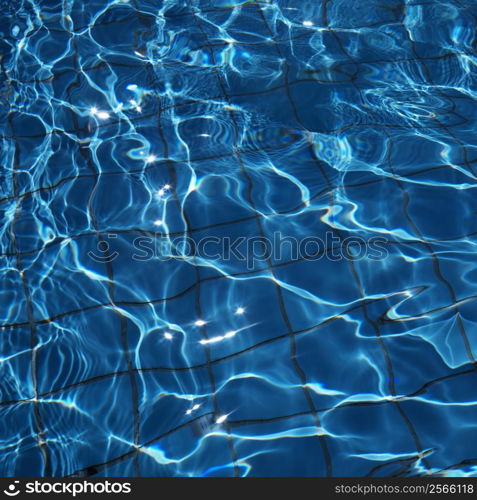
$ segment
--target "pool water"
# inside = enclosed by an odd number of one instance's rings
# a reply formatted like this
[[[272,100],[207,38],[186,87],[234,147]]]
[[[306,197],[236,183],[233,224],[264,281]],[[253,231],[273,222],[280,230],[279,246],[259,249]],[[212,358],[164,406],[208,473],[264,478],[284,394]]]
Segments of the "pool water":
[[[2,476],[476,476],[477,321],[476,80],[476,2],[468,0],[279,0],[275,1],[201,0],[3,0],[0,29],[1,231],[0,472]]]

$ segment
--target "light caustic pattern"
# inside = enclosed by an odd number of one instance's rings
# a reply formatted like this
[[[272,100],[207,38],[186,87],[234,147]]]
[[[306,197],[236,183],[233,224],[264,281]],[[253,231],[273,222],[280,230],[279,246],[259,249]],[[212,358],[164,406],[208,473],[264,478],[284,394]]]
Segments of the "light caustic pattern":
[[[475,44],[476,2],[465,0],[184,1],[138,0],[111,1],[3,0],[1,30],[1,238],[0,471],[2,475],[195,476],[255,476],[476,475],[476,245]],[[366,258],[258,259],[252,267],[235,255],[211,258],[178,251],[169,258],[133,259],[135,239],[205,238],[267,237],[276,232],[299,239],[331,232],[345,255],[349,237],[386,239],[383,258]]]

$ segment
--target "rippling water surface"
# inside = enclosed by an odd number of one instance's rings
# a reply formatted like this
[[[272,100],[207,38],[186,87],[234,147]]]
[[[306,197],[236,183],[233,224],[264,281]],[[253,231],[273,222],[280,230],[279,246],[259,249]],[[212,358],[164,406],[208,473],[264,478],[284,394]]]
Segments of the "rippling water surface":
[[[355,476],[476,475],[477,235],[475,100],[475,32],[477,4],[470,0],[279,0],[275,1],[193,0],[2,0],[0,108],[2,136],[0,186],[1,234],[0,475],[199,476]]]

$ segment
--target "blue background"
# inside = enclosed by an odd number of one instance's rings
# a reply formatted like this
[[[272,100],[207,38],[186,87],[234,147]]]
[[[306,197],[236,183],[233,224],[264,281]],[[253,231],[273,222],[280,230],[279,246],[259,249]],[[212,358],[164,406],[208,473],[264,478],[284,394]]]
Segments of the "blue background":
[[[476,5],[474,1],[327,0],[237,1],[13,1],[2,2],[0,107],[2,140],[0,181],[1,239],[0,473],[5,476],[82,475],[113,476],[307,476],[476,475],[476,240],[475,43]],[[268,259],[215,258],[178,251],[166,258],[135,259],[137,237],[149,237],[148,242],[261,237],[272,239],[277,231],[284,237],[334,239],[318,259],[271,255]],[[378,256],[346,254],[351,236],[369,245],[379,237],[383,251]]]

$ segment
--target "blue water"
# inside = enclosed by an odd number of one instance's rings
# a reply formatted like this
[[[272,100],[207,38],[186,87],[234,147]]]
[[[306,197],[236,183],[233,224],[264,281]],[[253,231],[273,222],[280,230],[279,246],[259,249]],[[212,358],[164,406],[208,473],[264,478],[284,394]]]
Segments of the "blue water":
[[[314,0],[240,1],[228,0],[3,0],[0,29],[1,227],[0,475],[7,476],[362,476],[477,475],[477,328],[476,87],[476,2],[471,0]]]

